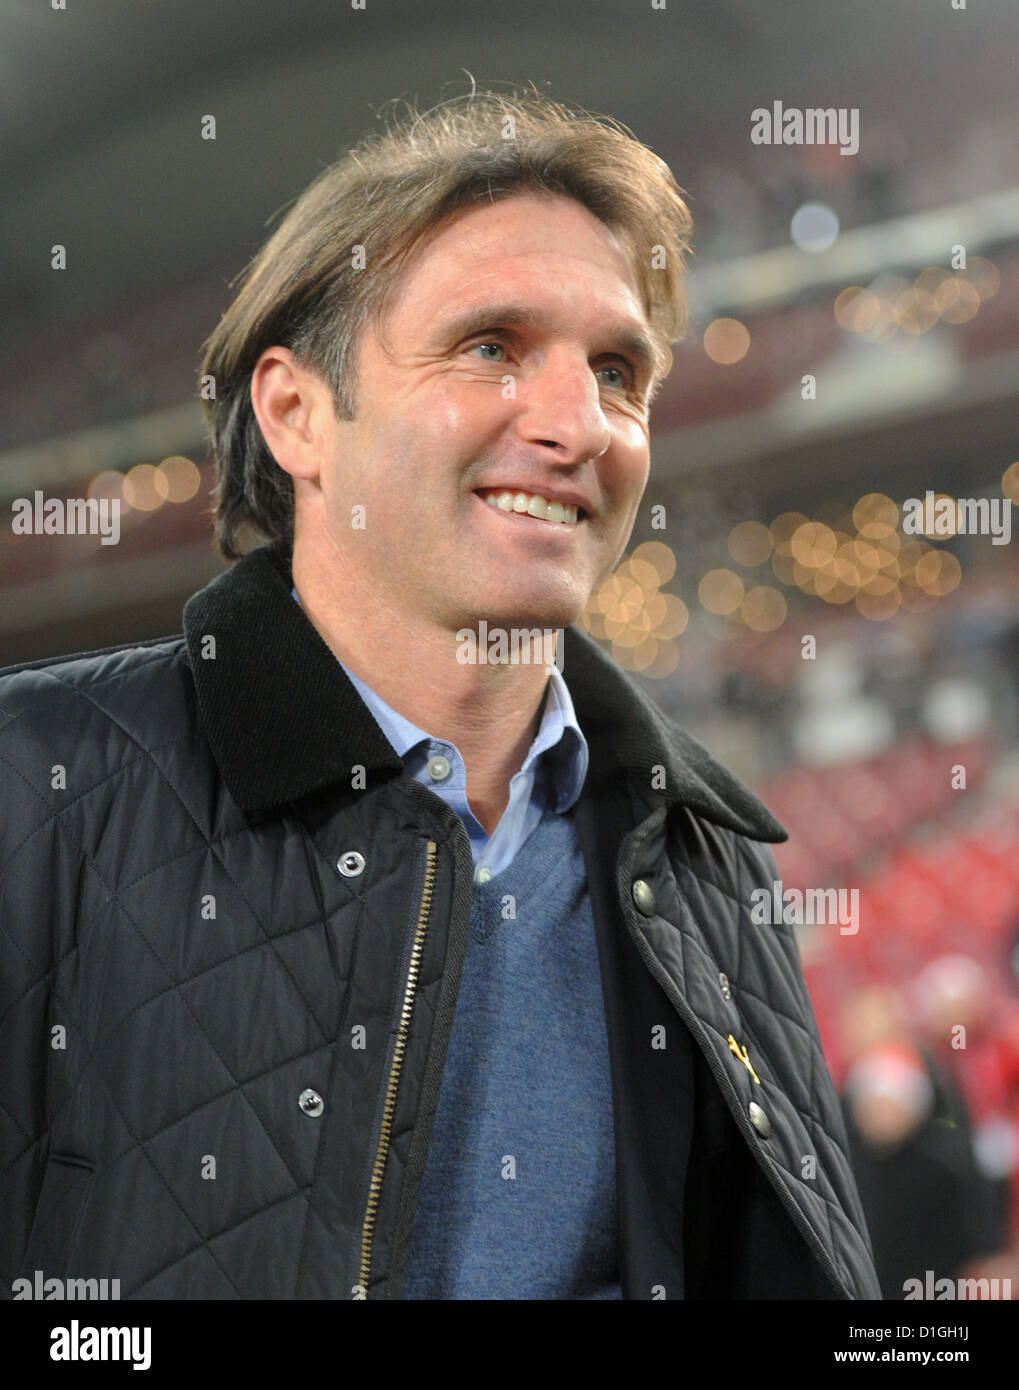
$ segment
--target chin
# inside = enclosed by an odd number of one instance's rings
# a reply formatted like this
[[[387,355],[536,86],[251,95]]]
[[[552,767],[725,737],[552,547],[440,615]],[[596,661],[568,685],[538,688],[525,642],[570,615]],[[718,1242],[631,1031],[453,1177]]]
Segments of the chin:
[[[566,594],[554,598],[546,592],[529,597],[494,597],[487,602],[476,592],[465,606],[466,611],[461,626],[476,627],[483,618],[490,629],[496,626],[508,628],[565,628],[575,623],[583,612],[588,600],[587,596]]]
[[[530,608],[500,611],[496,617],[492,612],[484,615],[490,628],[497,625],[508,628],[515,627],[525,629],[557,629],[569,627],[579,619],[582,609],[570,604],[555,605],[537,604]]]

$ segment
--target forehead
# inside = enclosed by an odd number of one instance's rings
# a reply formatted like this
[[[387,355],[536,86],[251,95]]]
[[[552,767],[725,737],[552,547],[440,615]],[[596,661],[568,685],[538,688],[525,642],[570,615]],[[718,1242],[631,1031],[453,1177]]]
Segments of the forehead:
[[[558,286],[568,300],[576,300],[577,289],[644,322],[639,289],[629,257],[613,231],[575,200],[559,195],[543,195],[527,192],[459,211],[434,230],[415,250],[389,308],[394,317],[403,311],[428,310],[494,295],[504,299],[507,288],[540,290],[553,295]]]

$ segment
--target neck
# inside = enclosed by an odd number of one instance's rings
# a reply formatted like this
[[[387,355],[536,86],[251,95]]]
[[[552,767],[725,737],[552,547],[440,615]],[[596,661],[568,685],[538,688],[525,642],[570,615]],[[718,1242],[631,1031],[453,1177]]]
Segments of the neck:
[[[292,574],[305,614],[334,654],[392,708],[426,732],[454,744],[465,760],[469,808],[491,835],[508,803],[510,778],[519,770],[537,731],[551,667],[535,659],[517,663],[463,663],[457,660],[457,633],[416,613],[395,610],[377,588],[345,572],[338,592],[334,574],[325,573],[308,554],[295,547]]]

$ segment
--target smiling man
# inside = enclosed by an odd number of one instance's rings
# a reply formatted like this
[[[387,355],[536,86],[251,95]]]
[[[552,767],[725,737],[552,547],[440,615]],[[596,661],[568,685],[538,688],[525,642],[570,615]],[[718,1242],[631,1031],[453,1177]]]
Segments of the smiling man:
[[[3,827],[6,1047],[4,1279],[63,1272],[119,1278],[123,1298],[877,1298],[879,1294],[839,1113],[789,927],[751,922],[751,894],[778,877],[767,844],[785,833],[761,805],[574,625],[627,546],[649,478],[649,410],[683,326],[688,212],[667,166],[619,125],[532,96],[473,93],[370,137],[316,179],[262,250],[208,344],[202,368],[218,466],[216,538],[231,567],[187,603],[183,636],[0,673],[0,755],[12,772]],[[564,661],[462,661],[462,636],[562,630]]]

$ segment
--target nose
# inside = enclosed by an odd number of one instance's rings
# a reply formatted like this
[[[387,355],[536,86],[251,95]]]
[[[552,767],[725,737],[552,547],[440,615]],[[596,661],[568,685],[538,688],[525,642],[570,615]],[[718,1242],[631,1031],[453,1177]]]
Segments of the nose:
[[[599,382],[589,363],[568,350],[549,352],[542,365],[517,384],[517,399],[522,408],[518,420],[518,432],[528,443],[540,443],[556,451],[558,461],[570,463],[596,459],[608,451],[612,435],[601,404]]]

